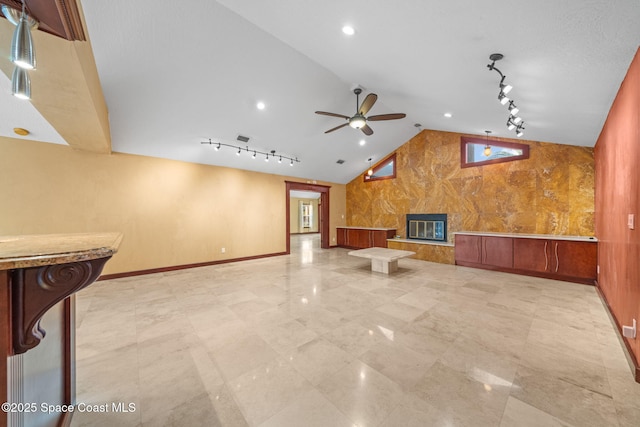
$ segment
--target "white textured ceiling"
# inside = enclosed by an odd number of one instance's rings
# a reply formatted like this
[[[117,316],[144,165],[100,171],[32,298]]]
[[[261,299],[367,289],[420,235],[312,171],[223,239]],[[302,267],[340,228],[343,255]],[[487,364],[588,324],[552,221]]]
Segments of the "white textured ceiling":
[[[640,2],[636,0],[442,1],[334,0],[312,1],[288,0],[185,0],[178,3],[167,0],[81,0],[110,117],[113,151],[118,151],[342,183],[348,182],[368,167],[367,158],[379,160],[416,134],[415,122],[426,128],[483,135],[486,128],[502,138],[515,136],[505,126],[507,111],[497,100],[499,75],[486,67],[490,53],[501,52],[506,58],[495,65],[505,74],[526,125],[525,139],[593,147],[607,114],[640,41]],[[350,89],[357,83],[380,97],[370,114],[401,112],[408,114],[404,120],[369,123],[375,133],[369,137],[348,127],[326,135],[322,132],[342,123],[341,119],[314,115],[315,109],[351,115],[355,112],[355,98]],[[225,147],[217,152],[204,140],[243,145],[235,140],[238,134],[250,136],[249,148],[300,158],[294,167],[250,156]],[[354,26],[357,34],[348,38],[340,30],[346,22]],[[259,99],[268,107],[261,112],[254,107]]]

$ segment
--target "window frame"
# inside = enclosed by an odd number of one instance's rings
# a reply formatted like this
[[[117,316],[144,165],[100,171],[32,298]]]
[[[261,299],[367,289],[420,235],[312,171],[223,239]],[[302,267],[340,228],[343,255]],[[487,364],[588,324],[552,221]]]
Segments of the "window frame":
[[[389,179],[395,179],[397,171],[396,170],[396,154],[395,152],[370,168],[373,170],[373,174],[370,176],[365,172],[364,176],[363,178],[364,182],[368,182],[384,180]],[[386,166],[393,161],[393,173],[390,175],[379,177],[375,177],[376,172],[382,169]]]
[[[484,138],[478,137],[461,137],[461,150],[460,148],[461,157],[460,162],[461,168],[476,167],[494,164],[527,159],[530,157],[530,146],[522,143],[508,142]],[[522,149],[522,155],[501,158],[471,163],[467,162],[467,148],[468,144],[477,144],[516,149]]]

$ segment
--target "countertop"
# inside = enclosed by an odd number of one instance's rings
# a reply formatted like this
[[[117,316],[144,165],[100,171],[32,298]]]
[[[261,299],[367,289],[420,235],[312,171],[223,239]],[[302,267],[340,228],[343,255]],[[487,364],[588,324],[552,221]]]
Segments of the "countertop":
[[[466,231],[461,231],[459,232],[453,232],[454,235],[458,234],[483,236],[506,237],[519,238],[540,239],[561,240],[578,241],[597,242],[597,238],[590,236],[577,236],[561,235],[539,234],[510,233],[488,232]]]
[[[108,233],[49,234],[45,235],[0,236],[0,270],[5,270],[59,264],[103,258],[111,256],[116,253],[123,237],[121,233],[112,232]]]
[[[394,231],[397,229],[395,228],[385,228],[367,227],[347,226],[338,226],[335,228],[340,229],[351,229],[368,230],[387,231]]]

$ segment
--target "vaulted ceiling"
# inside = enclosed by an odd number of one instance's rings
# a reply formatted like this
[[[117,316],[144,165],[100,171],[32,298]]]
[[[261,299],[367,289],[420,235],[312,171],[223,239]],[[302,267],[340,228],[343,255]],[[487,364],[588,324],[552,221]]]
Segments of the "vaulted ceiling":
[[[504,59],[495,64],[515,88],[509,95],[515,100],[526,127],[523,139],[593,147],[615,96],[640,41],[640,3],[636,0],[544,0],[533,2],[493,0],[482,1],[370,0],[338,1],[262,0],[187,0],[177,3],[166,0],[82,0],[80,4],[108,111],[112,151],[175,159],[341,183],[346,183],[367,169],[369,157],[379,161],[418,132],[417,123],[423,128],[483,135],[486,129],[501,137],[516,137],[505,125],[509,112],[497,101],[499,74],[486,68],[491,53],[504,53]],[[352,90],[356,84],[379,97],[369,114],[406,113],[406,119],[369,123],[375,134],[368,136],[348,126],[326,135],[324,131],[344,123],[342,119],[313,114],[318,109],[353,116],[357,105]],[[253,159],[245,149],[238,157],[235,149],[200,144],[209,140],[267,153],[271,151],[301,160],[292,167],[262,158]],[[68,138],[53,124],[33,138],[54,143]],[[37,124],[39,109],[19,114]],[[355,27],[355,35],[347,36],[340,30],[346,23]],[[0,126],[0,135],[13,136],[10,124]],[[247,144],[236,140],[239,134],[250,138]],[[9,99],[4,108],[13,108],[17,100]],[[2,78],[4,99],[9,79]],[[255,108],[258,101],[266,103],[263,111]]]

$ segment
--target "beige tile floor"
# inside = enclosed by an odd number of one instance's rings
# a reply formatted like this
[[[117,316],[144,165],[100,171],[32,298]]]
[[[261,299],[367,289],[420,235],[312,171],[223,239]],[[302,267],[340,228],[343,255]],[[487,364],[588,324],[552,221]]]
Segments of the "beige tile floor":
[[[614,328],[593,287],[575,284],[405,259],[399,261],[400,271],[390,276],[370,271],[368,260],[348,256],[343,249],[320,250],[317,235],[293,237],[292,255],[100,282],[79,293],[77,300],[77,401],[90,404],[134,403],[136,412],[75,413],[73,426],[453,426],[640,426],[640,384],[635,383]]]

